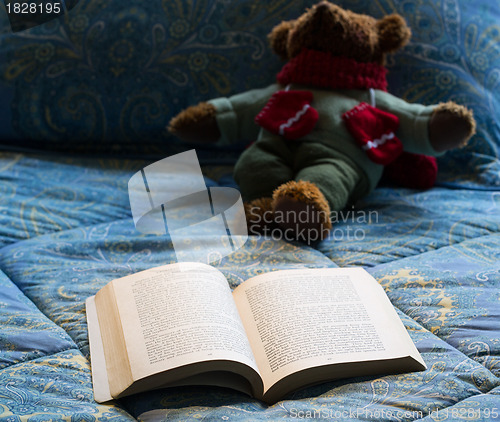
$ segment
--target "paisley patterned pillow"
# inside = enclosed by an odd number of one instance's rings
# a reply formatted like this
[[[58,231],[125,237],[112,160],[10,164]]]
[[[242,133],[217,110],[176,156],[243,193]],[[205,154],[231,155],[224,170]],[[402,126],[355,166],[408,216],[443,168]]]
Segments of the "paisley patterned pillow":
[[[26,146],[76,150],[139,153],[168,153],[172,141],[164,129],[170,118],[182,108],[202,100],[249,89],[272,81],[280,62],[267,48],[266,34],[278,21],[294,17],[311,2],[281,0],[273,2],[197,0],[192,2],[161,0],[80,0],[65,18],[60,18],[23,32],[3,34],[0,39],[0,79],[2,124],[0,128],[0,140]],[[4,33],[9,23],[4,13],[1,22]]]
[[[477,134],[464,149],[452,151],[439,160],[439,178],[449,186],[455,184],[472,187],[500,188],[500,116],[497,111],[500,106],[500,3],[487,0],[445,0],[438,2],[431,0],[383,0],[379,2],[362,1],[367,7],[363,9],[374,15],[396,11],[404,16],[413,32],[410,44],[400,53],[392,57],[389,63],[389,87],[393,93],[409,101],[429,104],[452,100],[473,109],[478,125]]]
[[[315,0],[278,0],[271,2],[260,0],[194,0],[190,2],[163,0],[81,0],[66,16],[23,32],[11,33],[6,15],[0,11],[0,144],[74,151],[113,152],[123,154],[168,154],[186,147],[170,137],[164,129],[170,118],[181,109],[198,101],[239,92],[271,83],[281,64],[268,48],[266,34],[280,21],[297,16]],[[341,6],[378,17],[394,12],[402,14],[413,30],[412,43],[388,62],[390,91],[410,101],[432,103],[452,99],[473,108],[479,124],[478,134],[466,149],[446,154],[440,161],[442,180],[475,186],[481,185],[500,186],[499,118],[495,115],[500,105],[500,5],[489,0],[379,0],[336,0]],[[225,156],[226,152],[207,151],[211,157]]]

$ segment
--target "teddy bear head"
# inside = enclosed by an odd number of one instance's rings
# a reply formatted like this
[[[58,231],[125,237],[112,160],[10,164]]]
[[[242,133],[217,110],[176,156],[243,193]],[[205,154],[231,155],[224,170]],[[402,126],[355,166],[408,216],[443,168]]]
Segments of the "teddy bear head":
[[[384,65],[386,53],[393,52],[404,46],[409,40],[411,33],[403,18],[397,14],[389,15],[380,19],[376,19],[368,15],[358,14],[340,7],[327,1],[322,1],[306,11],[303,15],[294,20],[282,22],[273,29],[269,36],[270,43],[275,53],[285,60],[289,60],[295,57],[304,49],[324,52],[336,57],[342,56],[353,59],[359,62],[373,62]]]

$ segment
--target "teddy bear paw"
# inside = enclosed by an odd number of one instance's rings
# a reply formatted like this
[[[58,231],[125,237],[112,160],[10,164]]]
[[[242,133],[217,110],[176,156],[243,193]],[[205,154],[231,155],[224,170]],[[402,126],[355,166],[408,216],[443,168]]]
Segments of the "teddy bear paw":
[[[313,244],[326,238],[332,226],[330,218],[330,208],[324,196],[314,183],[303,181],[290,181],[280,186],[273,192],[272,205],[274,216],[274,221],[280,228],[285,240],[297,240],[309,244]]]
[[[429,135],[430,141],[433,147],[437,152],[441,152],[455,148],[465,146],[470,138],[475,134],[476,124],[473,116],[473,112],[465,107],[450,101],[448,102],[439,104],[435,109],[432,115],[429,125]]]
[[[211,103],[202,102],[197,105],[189,107],[171,119],[167,130],[174,135],[187,142],[202,143],[215,143],[221,136],[216,120],[216,109]]]
[[[245,213],[247,222],[248,234],[253,235],[264,235],[274,229],[274,222],[272,206],[272,198],[268,197],[262,197],[249,202],[245,202],[244,205]]]

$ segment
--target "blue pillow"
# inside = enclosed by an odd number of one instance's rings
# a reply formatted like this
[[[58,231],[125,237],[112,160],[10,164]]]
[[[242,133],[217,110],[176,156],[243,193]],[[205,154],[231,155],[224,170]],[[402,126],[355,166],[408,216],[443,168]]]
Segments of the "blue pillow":
[[[186,107],[202,100],[229,94],[272,82],[280,62],[268,48],[266,36],[270,29],[281,20],[293,18],[305,8],[307,1],[281,1],[272,3],[240,1],[222,2],[213,0],[188,2],[129,0],[81,0],[67,15],[25,31],[11,34],[3,2],[0,17],[0,144],[73,151],[144,153],[167,153],[179,147],[164,129],[170,118]]]
[[[11,34],[5,13],[0,14],[0,144],[57,150],[133,154],[168,154],[187,148],[164,131],[168,121],[183,108],[203,100],[232,94],[271,83],[282,64],[269,48],[266,37],[272,27],[281,21],[296,17],[316,1],[306,0],[252,1],[248,0],[175,2],[156,0],[81,0],[67,15],[26,31]],[[472,108],[478,123],[478,133],[466,148],[448,153],[440,159],[440,181],[470,186],[500,187],[499,105],[500,61],[500,4],[487,0],[444,0],[438,3],[432,0],[338,0],[338,5],[377,17],[396,12],[404,16],[413,32],[412,40],[406,48],[388,59],[390,92],[409,101],[429,104],[451,99]],[[207,156],[217,159],[227,157],[225,151],[206,149]]]
[[[356,3],[363,11],[376,17],[395,12],[404,16],[412,31],[412,37],[409,45],[389,60],[389,88],[391,92],[411,102],[430,104],[452,100],[473,109],[478,126],[477,133],[465,148],[448,152],[439,161],[439,180],[449,186],[457,185],[473,188],[500,188],[500,86],[500,2],[487,0],[445,0],[441,2],[430,0],[417,0],[399,1],[383,0],[376,2],[367,0]],[[344,1],[347,8],[350,1]]]

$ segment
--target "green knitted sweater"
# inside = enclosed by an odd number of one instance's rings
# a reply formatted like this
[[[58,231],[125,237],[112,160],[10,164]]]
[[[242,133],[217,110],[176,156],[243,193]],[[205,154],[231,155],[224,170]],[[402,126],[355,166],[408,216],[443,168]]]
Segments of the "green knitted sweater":
[[[365,173],[371,190],[375,187],[382,175],[383,166],[372,162],[365,153],[355,142],[342,120],[343,114],[362,102],[370,103],[370,90],[347,90],[313,89],[309,87],[292,84],[289,89],[311,91],[314,96],[312,106],[319,112],[319,119],[313,131],[301,139],[288,142],[311,142],[311,147],[317,142],[332,148],[332,154],[343,156],[358,165],[361,171]],[[252,90],[226,98],[219,98],[208,101],[217,108],[216,118],[221,134],[220,145],[230,144],[236,141],[246,140],[250,142],[263,140],[278,136],[262,129],[254,123],[255,116],[260,112],[274,92],[284,88],[276,83],[265,88]],[[405,151],[434,156],[441,155],[432,148],[429,139],[428,126],[430,117],[435,106],[426,106],[418,104],[411,104],[384,91],[374,90],[376,107],[398,116],[400,125],[396,135],[402,142]]]

